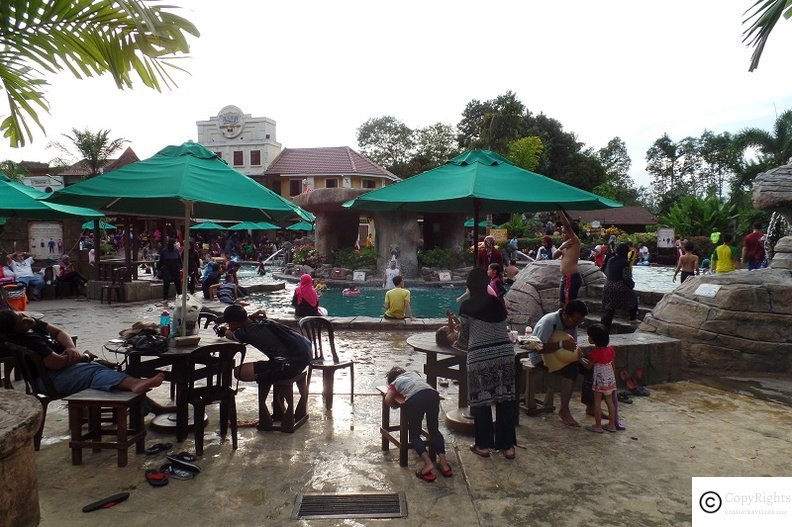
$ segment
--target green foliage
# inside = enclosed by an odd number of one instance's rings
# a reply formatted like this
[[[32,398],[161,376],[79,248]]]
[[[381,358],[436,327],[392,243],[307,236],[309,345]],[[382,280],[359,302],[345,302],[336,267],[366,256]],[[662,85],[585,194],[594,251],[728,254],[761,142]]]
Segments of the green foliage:
[[[756,128],[751,128],[740,131],[735,139],[741,151],[750,148],[758,152],[758,159],[747,162],[738,173],[737,177],[733,185],[734,190],[750,191],[754,178],[760,173],[787,163],[792,155],[792,110],[786,110],[776,119],[772,132]]]
[[[677,238],[708,235],[714,229],[726,232],[733,230],[734,221],[738,215],[734,206],[716,197],[705,198],[701,199],[691,196],[684,196],[670,208],[668,214],[660,218],[660,223],[674,228]]]
[[[300,245],[295,251],[292,260],[296,265],[307,265],[315,268],[319,266],[323,263],[323,259],[316,250],[314,246],[310,244]]]
[[[449,249],[436,248],[422,251],[418,255],[418,261],[419,265],[429,267],[436,267],[448,269],[465,264],[465,255],[464,251]]]
[[[626,144],[618,137],[613,137],[605,147],[596,152],[596,156],[603,168],[605,178],[604,182],[594,187],[591,191],[597,194],[617,201],[627,205],[639,205],[638,191],[633,180],[629,175],[631,160],[627,152]]]
[[[72,128],[72,134],[61,134],[69,140],[81,157],[89,172],[89,177],[99,174],[109,158],[129,141],[121,138],[109,139],[110,130],[101,130],[94,132],[87,129],[82,131]],[[62,143],[54,142],[47,146],[57,149],[66,156],[71,156],[70,149]],[[68,164],[60,159],[55,164],[63,165]]]
[[[531,236],[527,237],[518,239],[518,246],[519,250],[527,254],[531,250],[537,250],[540,245],[541,247],[543,236]],[[563,236],[551,236],[552,241],[554,246],[557,247],[563,242]]]
[[[502,227],[507,229],[510,237],[515,237],[519,238],[534,234],[535,226],[533,222],[526,221],[522,214],[512,214],[510,220],[502,225]]]
[[[457,126],[459,131],[458,140],[460,148],[464,149],[481,148],[491,150],[501,154],[506,154],[509,144],[523,136],[524,121],[525,107],[513,92],[507,91],[506,93],[488,101],[471,100],[466,106],[462,114],[462,119]]]
[[[27,140],[33,140],[27,120],[31,120],[43,130],[36,111],[49,109],[44,90],[48,85],[44,75],[68,69],[77,78],[111,74],[119,89],[132,87],[134,75],[146,86],[160,91],[162,84],[168,87],[175,84],[165,67],[181,70],[170,61],[175,54],[189,52],[186,34],[198,36],[199,32],[189,21],[174,14],[171,6],[150,6],[141,0],[21,0],[0,2],[0,89],[5,91],[9,114],[0,124],[0,129],[12,147],[24,146]]]
[[[758,66],[763,50],[771,32],[782,15],[788,19],[792,16],[792,0],[758,0],[745,12],[752,11],[742,22],[751,25],[743,31],[743,42],[754,49],[751,59],[749,71],[754,71]]]
[[[392,116],[383,116],[367,120],[357,129],[357,140],[361,153],[365,156],[389,170],[398,174],[410,159],[410,153],[414,147],[412,136],[414,132],[401,121]]]
[[[366,268],[376,268],[377,260],[379,255],[374,247],[363,247],[358,251],[354,249],[339,249],[334,252],[334,261],[336,266],[355,269]]]
[[[538,166],[544,146],[540,138],[536,136],[524,137],[510,143],[509,142],[507,158],[517,166],[530,171],[535,171]]]
[[[12,180],[18,181],[27,176],[28,174],[27,170],[19,163],[9,160],[0,162],[0,173],[6,176]]]

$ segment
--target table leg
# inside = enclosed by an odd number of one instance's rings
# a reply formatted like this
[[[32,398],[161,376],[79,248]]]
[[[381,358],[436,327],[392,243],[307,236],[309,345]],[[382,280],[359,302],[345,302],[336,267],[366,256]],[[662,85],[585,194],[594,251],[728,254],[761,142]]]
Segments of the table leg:
[[[437,389],[437,377],[436,372],[437,358],[436,354],[430,352],[426,352],[427,358],[425,366],[424,371],[427,377],[427,383],[435,389]]]
[[[458,395],[458,408],[464,408],[468,406],[468,393],[467,376],[467,372],[466,359],[461,359],[459,366],[459,375],[458,384],[459,388]]]
[[[176,387],[176,425],[177,431],[176,438],[178,442],[182,442],[187,438],[188,434],[189,406],[189,386],[188,375],[186,371],[187,367],[186,361],[175,361],[172,367],[172,370]]]

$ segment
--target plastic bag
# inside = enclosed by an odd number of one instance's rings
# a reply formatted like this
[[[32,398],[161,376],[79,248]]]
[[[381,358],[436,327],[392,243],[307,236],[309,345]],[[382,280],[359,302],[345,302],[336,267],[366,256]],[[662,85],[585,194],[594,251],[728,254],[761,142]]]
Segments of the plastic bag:
[[[186,320],[186,335],[194,335],[198,333],[198,327],[197,322],[202,306],[202,302],[196,296],[187,294],[186,312],[184,316]],[[175,336],[184,336],[179,333],[181,327],[183,302],[182,295],[177,295],[175,299],[175,310],[171,319],[172,321],[171,334]]]

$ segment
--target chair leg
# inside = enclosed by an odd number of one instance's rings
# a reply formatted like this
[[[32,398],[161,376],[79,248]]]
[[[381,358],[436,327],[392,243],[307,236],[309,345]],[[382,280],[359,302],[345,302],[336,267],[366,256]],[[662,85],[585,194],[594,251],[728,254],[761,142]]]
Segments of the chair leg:
[[[399,408],[399,415],[400,422],[399,427],[399,460],[400,466],[404,467],[408,466],[409,435],[407,416],[407,412],[403,408]]]
[[[351,396],[350,397],[351,403],[354,403],[354,365],[353,363],[350,367],[350,379],[351,385],[350,392]]]
[[[259,383],[258,396],[258,415],[259,419],[258,430],[263,431],[272,429],[272,417],[266,405],[266,400],[272,385],[268,383]]]
[[[81,441],[82,429],[82,407],[78,405],[69,403],[68,408],[68,414],[70,434],[72,442],[77,442]],[[73,465],[80,465],[82,462],[82,448],[80,447],[70,445]],[[35,449],[38,450],[40,443],[40,435]]]
[[[309,364],[307,375],[307,384],[309,388],[310,386],[311,376],[313,369]]]
[[[325,400],[325,405],[327,410],[332,410],[333,400],[334,371],[331,369],[324,369],[323,372],[323,396]]]
[[[302,382],[298,382],[298,391],[300,398],[296,407],[295,412],[295,420],[299,420],[303,418],[307,414],[308,394],[308,385],[303,377]]]
[[[294,424],[295,420],[294,415],[294,401],[292,384],[291,383],[287,386],[281,386],[277,398],[280,401],[285,401],[285,406],[281,422],[281,431],[284,432],[290,433],[294,431]]]
[[[128,407],[124,406],[117,407],[116,416],[116,429],[118,450],[117,451],[117,463],[118,467],[125,467],[128,462]]]
[[[195,445],[196,455],[200,457],[203,453],[204,435],[204,419],[205,409],[203,405],[194,401],[193,400],[194,414],[194,427]]]
[[[229,415],[229,410],[227,401],[223,400],[224,401],[220,401],[219,406],[220,432],[221,438],[225,439],[228,431]]]
[[[135,434],[137,434],[145,430],[145,425],[143,405],[142,400],[133,406],[130,416],[130,424]],[[136,443],[136,454],[143,454],[145,451],[145,434],[142,434],[141,438]]]
[[[236,450],[238,446],[238,436],[237,415],[235,401],[235,397],[231,397],[229,401],[229,415],[231,432],[232,444],[232,449]]]

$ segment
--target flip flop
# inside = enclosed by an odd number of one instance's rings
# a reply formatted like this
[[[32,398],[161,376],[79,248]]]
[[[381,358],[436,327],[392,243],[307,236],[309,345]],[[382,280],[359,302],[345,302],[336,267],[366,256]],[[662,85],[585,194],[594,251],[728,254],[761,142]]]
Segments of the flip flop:
[[[173,445],[170,443],[157,443],[145,449],[145,454],[152,455],[172,449]]]
[[[257,427],[259,423],[259,420],[255,419],[257,420],[238,420],[237,425],[237,427],[241,428],[250,427]]]
[[[490,457],[490,452],[481,450],[474,444],[473,444],[469,446],[470,451],[477,455],[481,457],[487,458]]]
[[[151,469],[145,470],[145,477],[147,482],[151,485],[155,487],[159,487],[164,486],[168,484],[169,476],[168,474],[159,470]]]
[[[186,469],[191,471],[195,473],[200,473],[200,468],[193,462],[196,458],[192,455],[185,452],[175,455],[168,455],[166,459],[170,461],[180,468]]]
[[[602,428],[597,428],[594,426],[590,425],[585,427],[586,430],[591,432],[600,434],[604,433],[604,429]]]
[[[646,397],[650,395],[650,393],[648,389],[643,385],[636,385],[636,386],[630,389],[630,394],[631,393],[636,396]]]
[[[440,465],[436,465],[438,470],[444,477],[449,478],[453,476],[453,471],[450,466],[447,470],[443,470]]]
[[[607,426],[603,426],[602,429],[603,430],[607,432],[613,433],[617,432],[617,429],[608,427]]]
[[[178,467],[171,463],[166,463],[160,467],[160,471],[161,471],[169,475],[169,477],[180,480],[187,480],[191,479],[195,477],[195,473],[189,470]]]
[[[629,393],[623,391],[619,391],[617,395],[617,398],[620,403],[628,404],[632,404],[633,402],[629,395]]]
[[[433,472],[425,473],[422,472],[422,469],[418,469],[415,473],[418,478],[423,480],[424,481],[429,482],[433,482],[436,480],[436,476]]]

